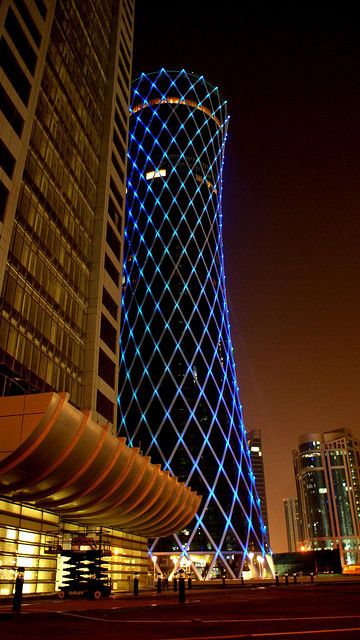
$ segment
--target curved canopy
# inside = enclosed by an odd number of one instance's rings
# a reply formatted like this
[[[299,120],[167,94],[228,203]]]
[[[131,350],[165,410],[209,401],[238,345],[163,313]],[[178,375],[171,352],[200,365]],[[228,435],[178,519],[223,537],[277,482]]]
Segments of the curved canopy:
[[[117,438],[108,431],[109,425],[101,426],[92,420],[90,412],[76,410],[69,402],[69,393],[52,393],[0,398],[0,494],[55,512],[65,519],[79,523],[113,526],[125,531],[148,537],[166,536],[182,528],[193,518],[202,499],[188,487],[150,462],[150,458],[140,455],[139,449],[126,447],[125,438]]]

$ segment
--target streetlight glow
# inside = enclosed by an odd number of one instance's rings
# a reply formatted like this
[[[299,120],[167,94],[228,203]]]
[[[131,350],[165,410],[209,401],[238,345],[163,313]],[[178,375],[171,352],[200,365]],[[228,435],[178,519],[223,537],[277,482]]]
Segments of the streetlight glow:
[[[155,584],[155,574],[156,570],[155,570],[157,559],[158,559],[156,555],[152,555],[151,558],[151,559],[153,563],[153,580]]]
[[[263,570],[264,558],[261,556],[257,556],[257,561],[259,564],[259,577],[262,578],[263,576]]]

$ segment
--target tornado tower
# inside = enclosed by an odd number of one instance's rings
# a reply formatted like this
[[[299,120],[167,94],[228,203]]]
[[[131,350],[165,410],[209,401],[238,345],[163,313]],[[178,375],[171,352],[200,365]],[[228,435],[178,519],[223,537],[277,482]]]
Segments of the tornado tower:
[[[217,89],[200,76],[184,71],[161,71],[142,75],[133,83],[130,126],[127,209],[125,240],[119,399],[119,435],[126,435],[130,444],[202,495],[202,503],[192,524],[170,538],[152,540],[150,549],[158,569],[171,573],[180,566],[191,568],[199,578],[217,577],[225,572],[229,577],[237,578],[244,569],[254,569],[257,559],[259,572],[263,573],[266,566],[266,531],[263,523],[247,443],[237,385],[226,298],[222,236],[222,171],[228,118],[226,106]]]

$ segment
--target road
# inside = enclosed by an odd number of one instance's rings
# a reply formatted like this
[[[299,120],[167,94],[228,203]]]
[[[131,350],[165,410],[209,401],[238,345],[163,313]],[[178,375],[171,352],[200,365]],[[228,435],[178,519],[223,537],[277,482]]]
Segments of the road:
[[[59,638],[71,640],[104,640],[231,640],[253,638],[292,640],[300,639],[360,640],[360,583],[344,583],[302,584],[277,587],[273,586],[254,588],[235,586],[193,589],[186,593],[186,603],[179,603],[177,594],[169,591],[161,594],[145,593],[136,597],[125,596],[97,601],[75,600],[60,601],[52,599],[23,602],[21,614],[11,613],[11,603],[0,603],[0,637],[16,640],[55,640]]]

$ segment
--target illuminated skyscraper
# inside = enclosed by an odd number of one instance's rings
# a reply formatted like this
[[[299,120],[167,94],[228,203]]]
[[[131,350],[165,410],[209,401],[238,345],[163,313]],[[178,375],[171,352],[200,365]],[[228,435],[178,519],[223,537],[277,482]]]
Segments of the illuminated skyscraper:
[[[68,391],[75,407],[94,410],[101,421],[115,422],[119,352],[121,269],[126,171],[127,134],[132,52],[133,0],[1,0],[0,8],[0,395],[16,395],[25,391]]]
[[[247,438],[250,452],[251,462],[254,474],[255,475],[256,487],[261,503],[261,512],[264,524],[265,524],[267,532],[267,541],[269,544],[270,538],[269,533],[266,489],[264,465],[263,454],[263,449],[261,433],[260,429],[251,429],[247,431]]]
[[[342,564],[359,564],[360,560],[360,443],[347,428],[339,428],[335,430],[322,433],[310,433],[302,435],[299,439],[298,449],[293,451],[293,457],[299,508],[303,530],[302,546],[311,549],[328,549],[339,548]]]
[[[154,540],[150,548],[163,569],[168,570],[171,552],[176,568],[182,562],[191,566],[198,576],[211,577],[225,570],[230,577],[237,577],[243,568],[250,548],[265,558],[265,534],[243,422],[236,378],[226,299],[222,238],[222,170],[228,118],[226,104],[220,97],[218,89],[193,73],[161,70],[157,73],[143,74],[134,82],[130,120],[129,171],[124,258],[124,291],[122,305],[121,356],[119,398],[120,402],[119,435],[126,435],[131,443],[204,497],[193,524],[170,539]]]
[[[287,536],[288,546],[288,551],[293,552],[298,551],[299,544],[302,539],[301,526],[301,521],[299,511],[298,500],[295,498],[288,498],[283,500],[284,512]]]

